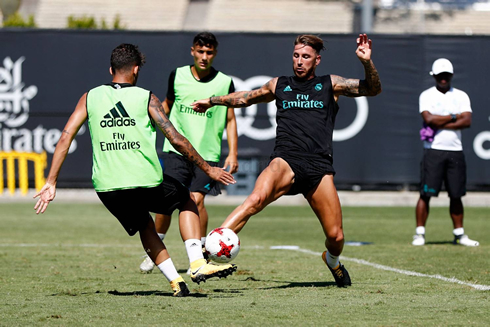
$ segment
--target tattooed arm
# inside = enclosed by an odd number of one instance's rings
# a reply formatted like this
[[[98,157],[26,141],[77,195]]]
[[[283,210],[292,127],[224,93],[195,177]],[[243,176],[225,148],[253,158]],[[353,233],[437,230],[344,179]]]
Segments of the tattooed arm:
[[[204,112],[211,107],[215,105],[222,105],[230,108],[247,107],[254,104],[272,102],[275,98],[275,89],[278,78],[274,78],[269,81],[260,88],[255,90],[235,92],[227,95],[211,97],[208,99],[199,100],[191,104],[194,110],[200,112]]]
[[[380,79],[377,71],[371,59],[372,47],[372,41],[368,38],[366,34],[360,34],[357,43],[356,55],[364,66],[365,76],[365,80],[354,79],[350,79],[335,75],[331,75],[331,77],[334,93],[335,100],[337,101],[339,96],[342,95],[351,97],[366,96],[374,96],[380,93],[382,89]]]
[[[53,156],[50,170],[45,184],[38,193],[34,195],[34,198],[40,197],[34,208],[37,214],[44,213],[49,203],[55,198],[56,192],[56,186],[59,173],[68,153],[68,151],[73,140],[77,134],[80,128],[87,119],[86,98],[88,93],[85,93],[80,99],[75,109],[64,128],[55,149]]]
[[[197,166],[213,179],[227,185],[235,182],[231,174],[220,168],[216,167],[211,167],[199,154],[188,140],[176,130],[168,118],[160,101],[153,93],[150,100],[149,109],[150,115],[169,141],[174,147],[180,153],[188,160]]]

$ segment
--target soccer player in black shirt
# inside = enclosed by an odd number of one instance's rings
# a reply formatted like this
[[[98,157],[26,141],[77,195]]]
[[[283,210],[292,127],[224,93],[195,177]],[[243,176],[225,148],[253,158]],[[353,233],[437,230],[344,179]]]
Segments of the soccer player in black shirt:
[[[299,35],[294,42],[293,61],[294,76],[283,76],[274,78],[257,90],[238,92],[196,101],[193,105],[194,111],[203,112],[215,105],[223,105],[229,107],[246,107],[252,104],[270,102],[276,99],[277,113],[277,127],[275,147],[268,167],[264,169],[256,181],[254,189],[247,199],[230,214],[222,225],[239,233],[250,217],[258,213],[270,203],[285,195],[303,194],[320,221],[326,237],[325,243],[327,250],[321,256],[332,273],[339,287],[351,286],[351,282],[348,272],[338,259],[343,249],[344,241],[341,206],[333,180],[335,172],[332,166],[332,137],[335,119],[338,109],[337,101],[340,95],[351,97],[374,96],[381,92],[381,85],[378,73],[371,59],[372,41],[363,33],[357,39],[356,55],[364,67],[365,79],[350,79],[335,75],[315,76],[315,70],[321,60],[320,50],[324,50],[323,40],[313,35]]]

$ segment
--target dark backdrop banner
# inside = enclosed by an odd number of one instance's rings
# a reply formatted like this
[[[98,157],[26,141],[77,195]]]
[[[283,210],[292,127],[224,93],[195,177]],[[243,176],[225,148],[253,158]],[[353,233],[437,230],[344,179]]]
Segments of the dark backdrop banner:
[[[490,52],[490,38],[482,36],[409,36],[373,35],[373,59],[381,77],[384,92],[375,98],[341,98],[334,136],[334,166],[337,172],[336,182],[340,189],[359,185],[364,189],[381,189],[414,188],[418,182],[422,145],[419,135],[422,120],[418,112],[418,97],[422,91],[434,85],[433,79],[429,74],[432,62],[441,56],[451,60],[455,68],[453,86],[467,92],[472,102],[473,122],[471,128],[463,131],[464,150],[468,161],[468,190],[490,189],[490,152],[489,93],[486,89],[490,70],[487,57]],[[176,67],[192,63],[190,49],[194,33],[175,32],[91,32],[48,30],[0,30],[0,151],[47,152],[49,162],[62,129],[82,94],[91,88],[110,81],[109,68],[111,50],[121,43],[135,43],[146,54],[147,62],[140,75],[138,85],[151,90],[163,101],[166,94],[168,75]],[[217,33],[220,49],[213,66],[233,77],[237,90],[248,90],[259,87],[273,77],[292,74],[292,51],[295,34]],[[239,130],[239,155],[242,160],[257,158],[260,167],[264,166],[273,147],[275,132],[275,105],[271,103],[236,110]],[[363,68],[355,54],[356,35],[323,35],[327,49],[322,55],[322,61],[317,70],[317,74],[334,74],[352,78],[364,78]],[[61,173],[59,187],[89,187],[91,183],[91,148],[88,130],[85,125],[75,140]],[[160,132],[158,146],[160,151],[163,137]],[[225,140],[222,147],[227,153],[227,145]]]

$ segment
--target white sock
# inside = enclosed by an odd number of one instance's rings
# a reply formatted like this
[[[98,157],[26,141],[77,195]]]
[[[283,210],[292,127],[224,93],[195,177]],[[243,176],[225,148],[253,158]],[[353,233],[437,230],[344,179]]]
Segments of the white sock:
[[[453,234],[456,236],[460,236],[464,234],[464,229],[462,226],[461,228],[457,228],[453,230]]]
[[[189,260],[190,264],[196,260],[203,259],[202,246],[202,244],[200,240],[196,239],[189,239],[184,242],[187,253]]]
[[[330,254],[331,253],[327,251],[326,257],[327,265],[331,268],[336,268],[339,264],[339,256],[334,256]]]
[[[423,226],[418,226],[417,228],[416,226],[416,231],[414,232],[418,235],[425,235],[425,227]]]
[[[206,237],[201,237],[201,242],[203,246],[205,245]]]
[[[174,280],[180,276],[175,267],[171,259],[171,257],[158,265],[158,267],[160,270],[168,280],[170,282]]]

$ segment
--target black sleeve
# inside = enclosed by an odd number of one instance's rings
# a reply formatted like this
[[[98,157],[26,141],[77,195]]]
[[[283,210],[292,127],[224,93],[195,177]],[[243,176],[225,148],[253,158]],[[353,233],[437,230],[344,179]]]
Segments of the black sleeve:
[[[235,88],[234,85],[233,80],[231,80],[229,89],[229,93],[231,93],[235,92]]]
[[[168,87],[167,91],[166,98],[171,101],[175,101],[175,96],[174,83],[176,75],[176,70],[174,70],[170,73],[168,81]]]

